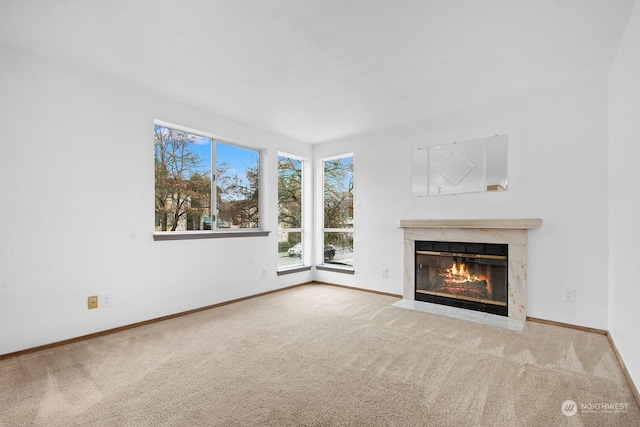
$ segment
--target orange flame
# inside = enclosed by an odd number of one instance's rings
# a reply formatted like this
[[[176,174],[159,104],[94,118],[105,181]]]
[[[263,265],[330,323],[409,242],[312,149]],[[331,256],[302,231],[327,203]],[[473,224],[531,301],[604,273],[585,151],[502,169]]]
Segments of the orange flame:
[[[445,283],[450,284],[459,284],[472,282],[485,281],[488,292],[491,292],[491,285],[488,277],[483,274],[476,275],[470,273],[465,263],[458,263],[454,261],[450,267],[446,269],[446,273],[442,273],[441,275],[444,279]]]
[[[446,269],[447,275],[446,273],[445,278],[454,283],[462,283],[466,282],[483,280],[479,276],[475,275],[471,275],[466,265],[463,263],[457,264],[459,263],[454,262],[451,267]]]

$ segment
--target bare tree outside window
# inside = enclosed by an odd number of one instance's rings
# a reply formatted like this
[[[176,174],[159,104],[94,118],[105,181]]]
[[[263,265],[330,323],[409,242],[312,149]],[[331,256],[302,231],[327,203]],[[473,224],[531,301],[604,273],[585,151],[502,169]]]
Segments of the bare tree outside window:
[[[278,163],[278,252],[278,269],[304,264],[303,249],[302,208],[302,168],[303,164],[301,160],[296,159],[285,156],[278,156]]]
[[[353,267],[353,237],[354,215],[353,205],[354,201],[353,156],[323,161],[323,174],[324,180],[323,184],[324,222],[324,263],[337,264]]]
[[[156,227],[157,231],[196,230],[203,229],[204,218],[210,214],[211,204],[211,174],[206,161],[197,151],[211,150],[211,140],[185,132],[159,126],[154,126],[155,164],[155,195]],[[197,144],[203,145],[204,149],[196,150]]]
[[[216,172],[217,176],[216,185],[216,198],[218,213],[218,228],[259,228],[259,152],[218,142],[216,142]]]
[[[156,231],[189,231],[243,228],[259,228],[259,151],[223,143],[207,137],[162,126],[154,125],[155,162],[155,201]],[[215,163],[215,177],[211,174]],[[215,191],[213,186],[215,180]]]
[[[278,219],[280,228],[300,228],[302,225],[302,161],[283,156],[279,156],[278,161]]]

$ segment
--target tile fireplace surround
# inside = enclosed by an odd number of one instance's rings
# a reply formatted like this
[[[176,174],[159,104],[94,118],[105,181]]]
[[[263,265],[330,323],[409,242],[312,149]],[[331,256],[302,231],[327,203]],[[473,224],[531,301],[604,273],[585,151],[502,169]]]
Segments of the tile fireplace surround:
[[[526,317],[526,269],[527,263],[526,250],[527,230],[539,228],[542,223],[542,219],[533,218],[527,219],[402,219],[397,221],[397,226],[403,229],[404,240],[403,249],[404,270],[403,275],[403,300],[410,301],[415,301],[415,241],[423,241],[468,242],[479,243],[496,243],[508,245],[508,319],[524,324]]]

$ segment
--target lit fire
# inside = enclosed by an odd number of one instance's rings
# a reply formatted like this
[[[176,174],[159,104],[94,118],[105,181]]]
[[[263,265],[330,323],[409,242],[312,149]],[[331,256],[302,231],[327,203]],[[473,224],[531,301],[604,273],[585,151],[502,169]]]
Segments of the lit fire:
[[[492,292],[491,285],[488,277],[483,274],[471,274],[465,263],[458,263],[454,261],[450,267],[440,273],[440,275],[443,279],[447,289],[452,293],[470,292],[474,293],[479,292],[484,294],[485,292],[490,296]],[[479,286],[484,289],[478,289]]]
[[[478,275],[471,275],[468,269],[464,263],[459,263],[454,262],[450,267],[446,269],[446,274],[443,275],[446,283],[460,283],[478,281],[487,279],[483,276],[481,279]]]

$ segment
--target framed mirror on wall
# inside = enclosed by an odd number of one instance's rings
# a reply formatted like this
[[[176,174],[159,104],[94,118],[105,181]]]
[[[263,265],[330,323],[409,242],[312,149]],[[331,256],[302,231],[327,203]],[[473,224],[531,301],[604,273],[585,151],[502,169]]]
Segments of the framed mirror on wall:
[[[412,155],[412,196],[432,196],[491,191],[507,191],[507,148],[508,138],[506,134],[489,137],[413,150]]]

